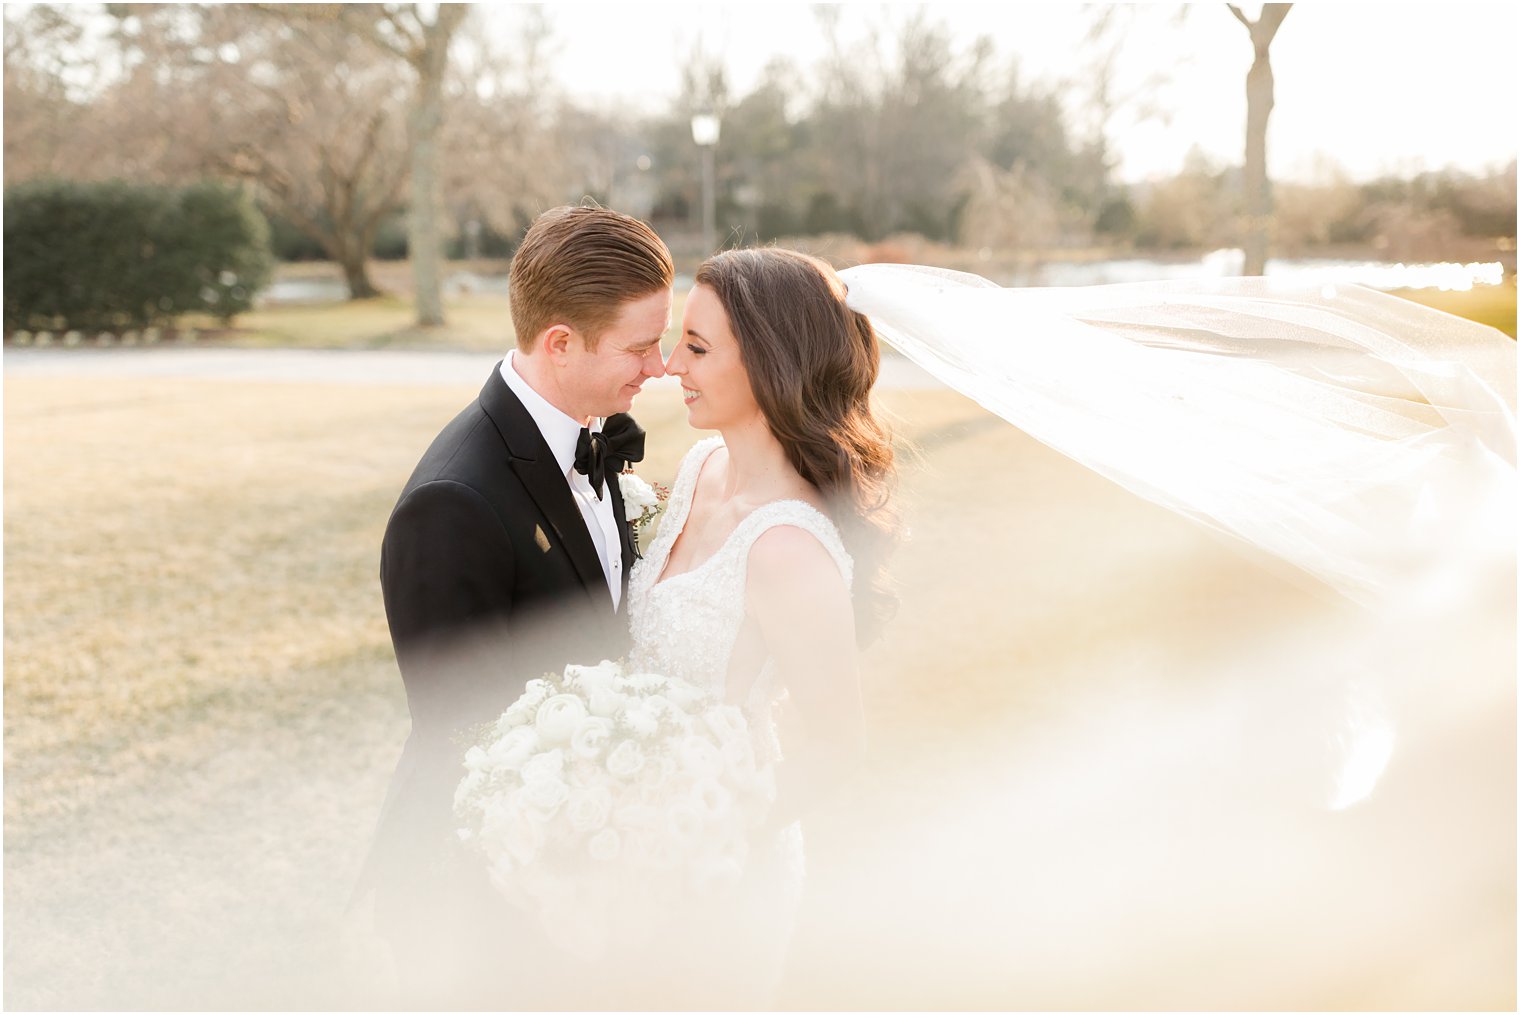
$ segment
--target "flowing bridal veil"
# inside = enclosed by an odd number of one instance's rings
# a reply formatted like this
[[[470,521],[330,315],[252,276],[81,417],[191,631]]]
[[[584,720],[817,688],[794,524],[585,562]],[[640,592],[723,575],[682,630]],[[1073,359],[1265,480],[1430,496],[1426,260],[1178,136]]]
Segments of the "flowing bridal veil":
[[[1438,596],[1495,561],[1513,560],[1516,495],[1515,342],[1493,329],[1357,286],[1308,288],[1267,278],[1149,283],[1063,289],[1005,289],[975,275],[920,266],[867,265],[842,271],[851,307],[870,316],[880,336],[919,366],[1037,439],[1149,500],[1235,535],[1369,605]]]
[[[975,276],[912,266],[870,265],[840,271],[850,302],[900,354],[1026,434],[1142,498],[1208,526],[1245,559],[1224,583],[1168,581],[1169,544],[1092,579],[1019,563],[1049,559],[1002,545],[1082,541],[1053,536],[1053,525],[1091,530],[1110,522],[1079,504],[1051,510],[1045,528],[997,527],[1031,511],[933,498],[934,477],[904,480],[976,548],[904,575],[906,608],[884,650],[933,669],[934,697],[955,707],[925,712],[914,733],[951,718],[956,728],[888,776],[892,803],[869,815],[861,841],[835,861],[819,846],[810,915],[791,960],[793,981],[812,1005],[1026,1008],[1479,1007],[1514,1003],[1514,775],[1515,343],[1504,334],[1373,291],[1244,279],[1053,290],[1003,289]],[[1018,450],[1018,459],[940,459],[984,471],[990,498],[1029,498],[1060,463],[1001,436],[978,447]],[[994,646],[983,663],[918,615],[935,596],[953,598]],[[961,596],[956,567],[988,567],[1002,604]],[[982,702],[988,681],[957,695],[972,667],[1015,688],[1017,708]],[[1039,621],[1089,632],[1031,659]],[[1126,596],[1214,597],[1164,611],[1131,606]],[[1149,515],[1104,497],[1127,520]],[[924,574],[938,574],[938,591],[919,594]],[[1072,558],[1068,571],[1093,568],[1092,557]],[[1099,581],[1135,576],[1117,592]],[[808,956],[827,941],[827,964]]]

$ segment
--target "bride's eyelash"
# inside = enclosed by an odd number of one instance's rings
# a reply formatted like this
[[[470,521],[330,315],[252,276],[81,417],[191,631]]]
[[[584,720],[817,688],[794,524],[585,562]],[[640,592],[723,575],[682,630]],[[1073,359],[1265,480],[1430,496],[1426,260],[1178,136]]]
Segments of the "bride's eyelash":
[[[688,343],[687,347],[693,354],[702,355],[708,350],[690,343]]]

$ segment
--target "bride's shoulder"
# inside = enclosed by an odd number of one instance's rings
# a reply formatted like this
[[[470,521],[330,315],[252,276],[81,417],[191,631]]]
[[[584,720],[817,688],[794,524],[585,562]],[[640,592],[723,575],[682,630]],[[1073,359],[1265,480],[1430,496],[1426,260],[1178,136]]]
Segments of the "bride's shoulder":
[[[810,524],[801,510],[795,515],[766,526],[751,542],[747,563],[746,600],[752,612],[766,627],[768,620],[790,629],[817,624],[828,631],[853,622],[850,593],[852,564],[831,523],[819,516],[823,524]],[[802,502],[787,502],[799,508],[813,509]]]
[[[764,584],[773,582],[797,588],[820,582],[849,587],[852,578],[853,562],[833,521],[815,505],[801,500],[784,500],[771,503],[753,513],[745,522],[751,531],[748,543],[748,566],[751,580]]]

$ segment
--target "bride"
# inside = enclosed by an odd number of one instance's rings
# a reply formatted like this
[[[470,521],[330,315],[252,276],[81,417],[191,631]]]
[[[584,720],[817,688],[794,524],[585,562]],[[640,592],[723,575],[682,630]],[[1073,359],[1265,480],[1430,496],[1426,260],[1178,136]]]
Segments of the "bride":
[[[655,540],[634,569],[628,587],[633,667],[707,687],[719,700],[742,707],[760,761],[782,762],[781,712],[793,718],[783,763],[777,766],[778,798],[758,853],[752,855],[739,908],[725,916],[721,966],[728,998],[766,1006],[780,974],[804,876],[800,816],[839,786],[863,757],[866,744],[856,654],[884,623],[894,601],[884,586],[883,564],[897,529],[889,497],[893,477],[892,439],[870,405],[881,354],[869,320],[845,306],[844,289],[830,268],[800,253],[771,249],[729,251],[707,261],[698,272],[666,371],[680,379],[689,422],[696,429],[717,431],[684,457]]]

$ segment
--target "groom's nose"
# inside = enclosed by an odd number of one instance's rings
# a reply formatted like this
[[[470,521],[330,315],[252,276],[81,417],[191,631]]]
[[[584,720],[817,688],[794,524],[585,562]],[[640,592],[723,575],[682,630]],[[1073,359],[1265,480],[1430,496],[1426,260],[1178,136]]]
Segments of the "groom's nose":
[[[662,356],[660,345],[656,343],[644,357],[643,371],[650,377],[655,378],[663,376],[666,372],[665,362]]]

